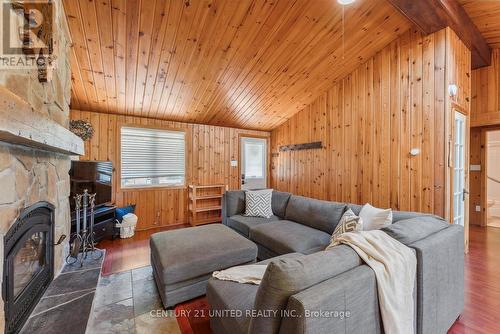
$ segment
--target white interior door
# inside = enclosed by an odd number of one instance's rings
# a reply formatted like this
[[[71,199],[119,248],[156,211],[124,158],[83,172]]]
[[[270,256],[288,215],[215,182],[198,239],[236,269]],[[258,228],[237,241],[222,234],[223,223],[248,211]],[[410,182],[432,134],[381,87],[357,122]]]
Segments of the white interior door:
[[[263,189],[267,187],[267,140],[262,138],[241,137],[240,153],[241,157],[241,189],[245,190],[254,189]]]
[[[467,135],[466,130],[466,118],[461,112],[455,112],[454,129],[453,173],[453,223],[465,226],[466,208],[466,194],[468,193],[466,187],[466,139]]]

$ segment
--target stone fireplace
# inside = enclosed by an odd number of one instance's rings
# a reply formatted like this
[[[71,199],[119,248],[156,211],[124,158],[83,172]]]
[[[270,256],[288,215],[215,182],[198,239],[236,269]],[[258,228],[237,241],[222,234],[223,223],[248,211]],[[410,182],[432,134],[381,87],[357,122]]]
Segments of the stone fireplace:
[[[39,283],[43,287],[60,273],[67,253],[70,228],[69,194],[70,190],[69,175],[71,156],[83,155],[83,142],[68,130],[69,120],[69,106],[71,94],[71,77],[69,52],[71,42],[61,1],[53,1],[55,8],[55,22],[53,42],[58,51],[54,70],[48,82],[40,82],[39,74],[36,69],[0,69],[0,278],[4,290],[0,299],[0,332],[7,332],[5,325],[6,316],[8,324],[17,305],[18,297],[37,290]],[[68,236],[61,244],[55,245],[62,235]],[[30,283],[32,278],[43,278],[34,285]],[[15,234],[20,238],[16,242],[12,241]],[[4,310],[10,313],[4,315]]]
[[[39,202],[23,210],[4,238],[5,260],[4,258],[3,296],[5,304],[5,314],[6,320],[5,333],[17,333],[24,322],[53,279],[54,271],[54,206],[47,202]]]

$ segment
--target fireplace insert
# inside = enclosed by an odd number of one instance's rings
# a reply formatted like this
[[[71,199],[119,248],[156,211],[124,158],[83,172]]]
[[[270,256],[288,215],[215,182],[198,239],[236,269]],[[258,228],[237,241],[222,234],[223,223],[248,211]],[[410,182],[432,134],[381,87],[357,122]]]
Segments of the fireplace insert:
[[[54,206],[46,202],[40,202],[23,210],[19,217],[4,237],[4,268],[2,292],[5,303],[5,333],[9,334],[18,332],[22,327],[32,311],[53,279],[54,265],[53,243],[54,233]]]

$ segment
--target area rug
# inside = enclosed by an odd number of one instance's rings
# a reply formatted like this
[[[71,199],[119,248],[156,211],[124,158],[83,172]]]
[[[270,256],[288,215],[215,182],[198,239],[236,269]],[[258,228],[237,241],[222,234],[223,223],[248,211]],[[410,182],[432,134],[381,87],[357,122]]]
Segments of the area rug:
[[[178,305],[175,308],[175,312],[178,324],[182,334],[213,334],[210,328],[209,305],[206,297],[199,297],[201,298],[194,299]]]

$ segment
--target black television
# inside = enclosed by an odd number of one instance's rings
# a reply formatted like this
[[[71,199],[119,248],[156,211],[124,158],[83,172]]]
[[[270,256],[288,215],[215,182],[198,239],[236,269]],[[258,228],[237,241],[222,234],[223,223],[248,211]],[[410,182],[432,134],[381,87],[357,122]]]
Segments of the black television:
[[[95,204],[97,206],[111,204],[112,198],[112,182],[113,166],[111,161],[72,161],[70,172],[70,203],[71,211],[74,211],[75,207],[75,203],[74,198],[75,194],[82,194],[86,188],[89,193],[96,193]]]

